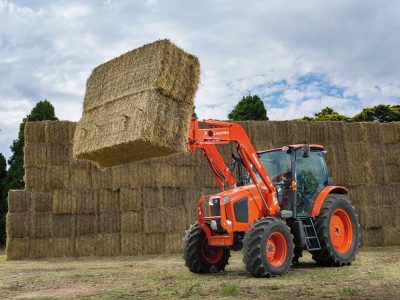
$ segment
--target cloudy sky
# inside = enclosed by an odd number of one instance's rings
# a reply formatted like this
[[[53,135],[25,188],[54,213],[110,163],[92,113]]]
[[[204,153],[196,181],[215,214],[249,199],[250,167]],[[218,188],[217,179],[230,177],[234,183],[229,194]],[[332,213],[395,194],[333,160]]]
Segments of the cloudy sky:
[[[16,137],[19,123],[31,110],[35,102],[47,98],[54,104],[59,119],[76,120],[80,118],[86,79],[95,66],[131,49],[160,38],[169,38],[179,46],[199,57],[201,64],[201,84],[196,97],[196,106],[199,117],[223,119],[243,95],[258,94],[263,100],[271,120],[291,119],[310,115],[329,105],[339,112],[351,116],[364,107],[379,104],[400,104],[400,1],[275,1],[181,0],[113,1],[31,1],[27,0],[13,1],[0,1],[0,151],[9,157],[9,146]]]

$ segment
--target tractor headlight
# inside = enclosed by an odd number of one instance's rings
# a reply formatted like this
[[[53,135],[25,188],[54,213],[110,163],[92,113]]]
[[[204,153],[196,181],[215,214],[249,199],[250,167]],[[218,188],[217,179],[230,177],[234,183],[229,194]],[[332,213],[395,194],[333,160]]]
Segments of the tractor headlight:
[[[210,225],[211,229],[215,231],[218,229],[217,223],[216,220],[211,220]]]
[[[232,227],[232,221],[231,221],[227,219],[226,222],[227,225],[231,227]]]
[[[223,201],[225,204],[229,202],[230,201],[230,197],[227,195],[223,197]]]

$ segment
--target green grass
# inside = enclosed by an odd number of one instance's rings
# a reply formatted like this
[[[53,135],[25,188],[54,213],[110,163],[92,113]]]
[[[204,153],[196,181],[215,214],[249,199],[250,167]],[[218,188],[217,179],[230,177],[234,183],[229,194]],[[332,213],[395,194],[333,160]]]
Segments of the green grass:
[[[219,290],[219,294],[222,296],[235,296],[239,294],[239,288],[236,282],[223,282],[220,287]]]
[[[356,295],[359,290],[358,288],[352,287],[344,287],[346,288],[342,288],[341,291],[342,294],[352,296]]]
[[[232,298],[249,299],[264,298],[283,299],[292,298],[309,299],[330,298],[334,299],[363,298],[374,297],[380,299],[399,299],[400,281],[400,247],[388,248],[362,248],[352,266],[326,268],[318,266],[311,258],[309,254],[305,253],[299,264],[283,276],[271,278],[253,278],[245,270],[240,252],[233,252],[225,272],[213,274],[194,274],[188,271],[180,255],[165,255],[132,257],[57,259],[30,261],[6,261],[4,256],[0,256],[0,294],[2,298],[43,298],[51,296],[55,298],[108,299],[207,299]]]

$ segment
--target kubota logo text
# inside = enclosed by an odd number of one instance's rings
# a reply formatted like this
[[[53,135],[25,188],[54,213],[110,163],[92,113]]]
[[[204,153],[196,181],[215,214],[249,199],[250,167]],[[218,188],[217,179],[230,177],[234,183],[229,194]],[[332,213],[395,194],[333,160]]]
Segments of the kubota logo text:
[[[229,131],[218,131],[220,132],[215,132],[214,135],[218,135],[229,134]]]

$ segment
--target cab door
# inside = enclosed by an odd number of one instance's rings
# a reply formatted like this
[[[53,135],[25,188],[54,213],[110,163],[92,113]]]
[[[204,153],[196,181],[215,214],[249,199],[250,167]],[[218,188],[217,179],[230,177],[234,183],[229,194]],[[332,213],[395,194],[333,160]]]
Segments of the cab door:
[[[320,151],[311,150],[308,157],[304,157],[302,149],[297,149],[295,153],[296,167],[296,180],[297,184],[296,199],[297,216],[308,216],[311,206],[315,197],[324,187],[328,185],[328,176],[327,167],[325,161],[324,154]]]

